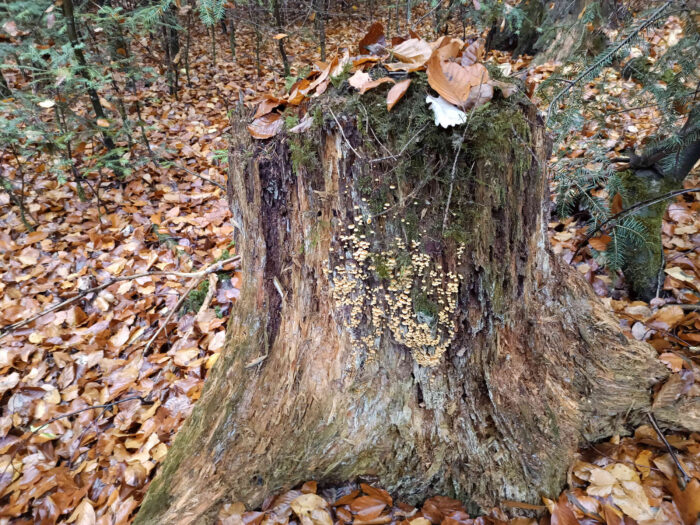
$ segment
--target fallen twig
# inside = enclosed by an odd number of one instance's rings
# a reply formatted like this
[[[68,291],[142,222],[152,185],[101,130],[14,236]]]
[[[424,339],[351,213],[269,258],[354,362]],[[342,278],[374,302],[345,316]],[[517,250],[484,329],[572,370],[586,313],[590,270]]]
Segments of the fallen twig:
[[[665,437],[658,425],[655,418],[651,412],[647,412],[647,416],[653,428],[665,446],[680,473],[681,473],[683,480],[683,489],[690,482],[691,478],[687,473],[682,465],[678,459],[675,452]]]

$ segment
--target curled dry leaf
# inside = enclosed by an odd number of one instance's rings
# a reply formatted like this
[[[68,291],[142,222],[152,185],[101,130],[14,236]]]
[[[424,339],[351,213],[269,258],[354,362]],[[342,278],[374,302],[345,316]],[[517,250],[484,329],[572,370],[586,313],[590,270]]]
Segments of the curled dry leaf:
[[[480,106],[492,99],[493,95],[493,88],[488,84],[482,84],[474,87],[470,92],[466,102],[464,106],[467,108],[471,108],[475,106]]]
[[[291,133],[301,133],[309,129],[313,122],[313,118],[307,113],[296,126],[292,127],[289,131]]]
[[[258,106],[257,110],[253,117],[255,119],[267,114],[284,102],[284,100],[273,96],[268,95],[264,99]]]
[[[395,59],[396,58],[402,63],[411,65],[411,67],[419,67],[424,65],[430,58],[433,52],[432,48],[425,40],[418,38],[411,38],[394,47],[390,51]]]
[[[381,513],[386,506],[385,502],[370,496],[361,496],[350,502],[350,509],[360,520],[371,520],[380,516]]]
[[[327,509],[329,504],[321,497],[313,493],[307,493],[299,496],[291,502],[290,506],[293,511],[299,518],[302,525],[333,525],[333,521]]]
[[[449,60],[458,56],[461,50],[464,45],[463,41],[457,38],[453,38],[448,36],[443,36],[430,46],[434,49],[433,54],[435,54],[442,60]]]
[[[437,53],[427,62],[427,73],[429,85],[447,101],[461,107],[467,102],[471,88],[487,83],[489,79],[488,70],[481,64],[474,64],[467,67],[463,67],[453,62],[441,61]],[[473,100],[477,101],[486,95],[486,91],[479,90],[479,97]]]
[[[279,113],[270,113],[253,121],[247,128],[252,137],[258,139],[265,139],[270,138],[278,134],[283,129],[284,121]]]
[[[387,110],[391,111],[398,101],[403,97],[411,83],[411,78],[400,81],[391,88],[387,94]]]
[[[376,48],[376,44],[385,44],[384,28],[380,22],[376,22],[371,25],[368,31],[358,44],[359,51],[361,54],[368,53],[372,53]]]
[[[467,47],[463,53],[461,59],[461,65],[466,67],[482,61],[484,57],[485,51],[485,41],[483,38],[479,38],[469,45]]]

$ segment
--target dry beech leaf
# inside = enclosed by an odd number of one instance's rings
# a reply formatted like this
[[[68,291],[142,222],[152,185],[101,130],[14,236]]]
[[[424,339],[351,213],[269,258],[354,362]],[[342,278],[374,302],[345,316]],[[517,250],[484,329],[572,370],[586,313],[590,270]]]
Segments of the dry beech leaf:
[[[367,495],[384,502],[386,505],[391,506],[393,505],[393,500],[389,493],[385,490],[380,488],[376,488],[364,483],[361,483],[361,487],[363,492]]]
[[[264,100],[259,104],[255,114],[252,118],[257,119],[269,113],[285,101],[273,96],[266,96]]]
[[[371,78],[369,74],[364,72],[365,71],[358,70],[348,79],[348,83],[353,87],[360,90],[362,86],[371,81]]]
[[[657,311],[647,323],[649,327],[664,330],[669,330],[675,327],[685,316],[684,312],[680,306],[673,305],[671,306],[666,306]]]
[[[394,47],[390,51],[395,59],[396,58],[402,63],[411,65],[411,67],[419,67],[424,65],[430,58],[433,52],[431,47],[426,41],[419,38],[411,38]]]
[[[291,508],[300,519],[302,525],[333,525],[333,521],[327,509],[329,505],[324,499],[317,495],[312,493],[306,493],[294,499],[290,504]]]
[[[433,48],[433,54],[435,54],[442,60],[448,60],[454,58],[456,58],[464,45],[463,41],[461,39],[444,36],[434,43]]]
[[[427,63],[427,75],[429,85],[443,98],[450,103],[461,107],[467,100],[471,86],[469,74],[466,69],[455,63],[451,62],[442,62],[436,54]]]
[[[466,108],[471,108],[476,106],[480,106],[491,100],[493,96],[493,88],[488,84],[482,84],[475,86],[471,89],[464,106]]]
[[[397,83],[391,88],[387,94],[387,110],[391,111],[398,101],[403,97],[411,83],[411,79],[409,78]]]
[[[578,525],[579,522],[571,508],[570,508],[565,494],[562,494],[556,502],[547,498],[542,498],[551,515],[550,518],[551,525]]]
[[[485,41],[483,38],[479,38],[466,47],[462,55],[460,62],[462,66],[469,66],[482,61],[484,57],[485,51]]]
[[[371,81],[363,85],[359,90],[361,94],[363,94],[368,91],[382,84],[387,82],[394,83],[395,81],[388,77],[384,77]]]
[[[279,113],[270,113],[253,121],[247,128],[252,137],[258,139],[267,139],[275,136],[283,129],[284,121]]]
[[[110,127],[110,124],[108,120],[104,118],[98,118],[96,121],[97,125],[100,127],[106,128]]]
[[[287,37],[288,35],[285,33],[279,33],[271,37],[275,40],[280,40]]]
[[[375,47],[371,48],[369,47],[378,44],[385,44],[384,30],[383,26],[380,22],[376,22],[371,25],[366,35],[362,38],[358,44],[360,54],[371,53]]]
[[[378,517],[386,506],[386,503],[380,500],[370,496],[360,496],[352,501],[350,504],[351,511],[359,518],[363,520],[370,520]]]
[[[670,480],[665,484],[673,496],[673,499],[677,506],[685,525],[696,525],[700,517],[700,482],[697,478],[693,478],[683,491],[679,488],[675,479]]]
[[[362,94],[384,83],[389,82],[394,83],[394,80],[388,77],[383,77],[372,81],[370,75],[361,71],[357,71],[353,76],[348,79],[349,84],[356,89]]]
[[[600,235],[602,236],[591,238],[588,243],[597,251],[602,252],[606,250],[607,246],[613,239],[608,235]]]

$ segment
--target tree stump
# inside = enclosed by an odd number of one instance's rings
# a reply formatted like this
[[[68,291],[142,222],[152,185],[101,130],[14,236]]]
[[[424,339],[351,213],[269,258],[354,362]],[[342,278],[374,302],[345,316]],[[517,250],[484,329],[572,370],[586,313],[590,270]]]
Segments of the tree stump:
[[[314,104],[314,126],[299,136],[285,132],[267,141],[252,141],[242,122],[235,122],[229,162],[229,197],[243,269],[242,293],[229,322],[226,347],[209,375],[200,401],[178,435],[143,504],[135,523],[213,523],[221,504],[237,500],[256,508],[268,495],[311,479],[327,485],[365,476],[406,501],[416,502],[435,494],[455,497],[478,509],[506,499],[539,503],[541,495],[556,496],[565,483],[567,468],[580,444],[628,431],[650,406],[650,388],[667,374],[650,345],[628,340],[586,282],[550,253],[546,231],[548,141],[536,108],[524,100],[498,99],[471,112],[467,125],[448,129],[436,128],[424,99],[428,88],[421,72],[404,99],[387,114],[382,87],[361,96],[337,93]]]

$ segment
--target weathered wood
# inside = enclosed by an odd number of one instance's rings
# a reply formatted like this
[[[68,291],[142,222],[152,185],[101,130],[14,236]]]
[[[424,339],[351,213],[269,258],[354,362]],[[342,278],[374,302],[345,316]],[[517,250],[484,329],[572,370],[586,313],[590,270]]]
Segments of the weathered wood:
[[[424,106],[425,93],[416,85],[403,103],[403,114],[387,116],[395,131],[388,134],[379,129],[376,100],[367,95],[352,107],[330,101],[315,113],[322,122],[301,139],[289,136],[253,143],[243,128],[235,131],[230,155],[229,194],[244,271],[241,294],[228,327],[227,345],[206,382],[202,398],[180,432],[146,498],[135,523],[212,523],[221,504],[239,500],[254,508],[272,493],[313,478],[326,485],[366,475],[404,500],[417,501],[434,494],[452,495],[476,507],[493,505],[504,499],[538,502],[541,495],[556,496],[564,484],[567,468],[579,444],[626,431],[650,405],[650,387],[667,374],[649,345],[628,340],[583,279],[551,255],[546,235],[544,167],[550,147],[534,106],[497,101],[475,115],[467,130],[439,130],[413,109]],[[458,158],[452,145],[463,137]]]

